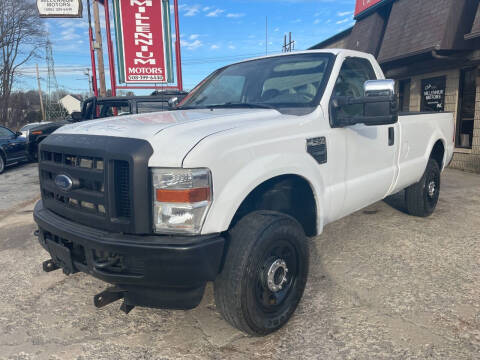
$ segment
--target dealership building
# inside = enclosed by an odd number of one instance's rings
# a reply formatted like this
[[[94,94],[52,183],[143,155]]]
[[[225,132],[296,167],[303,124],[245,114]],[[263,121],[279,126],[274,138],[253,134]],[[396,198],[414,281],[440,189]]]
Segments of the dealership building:
[[[397,89],[400,111],[446,111],[454,113],[456,125],[455,152],[451,167],[480,173],[480,8],[478,0],[357,0],[354,26],[312,47],[312,49],[333,48],[346,48],[371,53],[377,58],[387,77],[397,80]]]

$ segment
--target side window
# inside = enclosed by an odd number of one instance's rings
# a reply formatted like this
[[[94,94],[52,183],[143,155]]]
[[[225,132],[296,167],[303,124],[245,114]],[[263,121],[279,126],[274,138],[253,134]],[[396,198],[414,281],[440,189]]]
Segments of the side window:
[[[359,58],[346,58],[343,63],[336,82],[332,96],[333,97],[345,96],[352,97],[360,97],[364,96],[364,83],[368,80],[376,80],[377,78],[371,63],[367,59]],[[355,104],[342,107],[343,116],[352,117],[363,114],[363,104]]]
[[[108,103],[98,105],[101,106],[100,115],[101,118],[107,117],[111,117],[116,115],[118,116],[131,114],[130,105],[128,102],[122,102],[118,103]]]
[[[6,128],[2,127],[0,127],[0,138],[11,138],[14,134],[13,132]]]
[[[137,105],[137,110],[139,114],[146,113],[159,112],[164,111],[169,109],[168,104],[168,102],[159,101],[157,102],[138,102]]]
[[[364,83],[368,80],[376,80],[377,78],[371,63],[367,59],[359,58],[347,58],[343,63],[338,77],[335,86],[333,94],[334,97],[341,96],[361,97],[364,93]]]

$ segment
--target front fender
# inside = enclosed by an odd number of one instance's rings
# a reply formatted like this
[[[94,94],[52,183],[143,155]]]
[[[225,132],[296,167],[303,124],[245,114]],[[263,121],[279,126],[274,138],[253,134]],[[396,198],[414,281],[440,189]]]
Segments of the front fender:
[[[319,172],[318,164],[308,154],[280,153],[255,159],[239,169],[235,169],[234,164],[224,164],[218,169],[212,168],[214,187],[214,199],[202,230],[202,234],[216,233],[228,230],[234,215],[244,200],[253,190],[266,181],[275,177],[283,175],[297,175],[304,178],[311,186],[317,208],[317,232],[321,234],[324,223],[324,192],[325,188],[324,179]],[[222,178],[221,174],[225,174],[225,167],[230,168],[231,172],[226,171],[230,176]]]

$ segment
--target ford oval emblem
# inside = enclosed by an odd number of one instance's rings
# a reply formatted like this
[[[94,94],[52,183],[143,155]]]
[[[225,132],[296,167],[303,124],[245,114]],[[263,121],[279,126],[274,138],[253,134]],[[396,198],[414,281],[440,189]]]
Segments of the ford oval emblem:
[[[57,187],[66,192],[71,190],[73,186],[73,181],[69,176],[62,174],[55,176],[55,183]]]

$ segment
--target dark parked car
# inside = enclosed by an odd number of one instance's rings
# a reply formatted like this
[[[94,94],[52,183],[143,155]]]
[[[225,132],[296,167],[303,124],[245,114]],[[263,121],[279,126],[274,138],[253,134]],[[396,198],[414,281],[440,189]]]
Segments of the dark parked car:
[[[5,127],[0,126],[0,174],[4,172],[6,166],[14,164],[19,162],[28,161],[26,150],[26,140],[19,131],[16,133]]]
[[[155,92],[150,96],[139,96],[117,97],[100,98],[92,97],[83,102],[82,111],[72,113],[71,117],[65,120],[47,123],[43,123],[37,126],[30,128],[27,137],[27,151],[30,160],[36,161],[38,156],[38,145],[49,135],[62,126],[71,123],[108,117],[164,111],[170,109],[169,100],[177,98],[178,102],[182,100],[187,94],[186,92],[170,91],[166,92]]]

